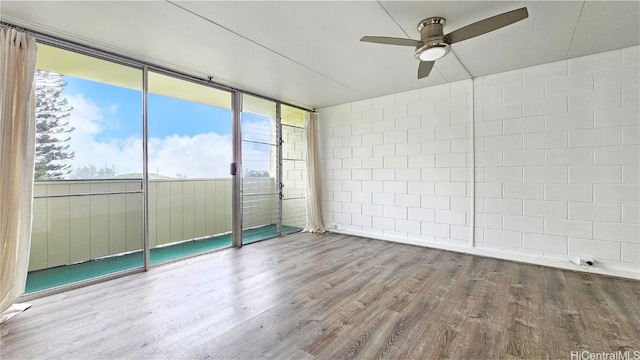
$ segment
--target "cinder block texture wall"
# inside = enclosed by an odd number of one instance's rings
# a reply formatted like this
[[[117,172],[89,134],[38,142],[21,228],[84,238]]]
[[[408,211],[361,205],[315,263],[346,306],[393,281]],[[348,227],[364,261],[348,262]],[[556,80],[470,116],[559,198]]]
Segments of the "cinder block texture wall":
[[[638,46],[533,67],[326,108],[320,110],[324,217],[333,231],[593,272],[640,278],[640,177],[639,50]],[[595,258],[596,266],[588,268],[570,264],[577,256]]]

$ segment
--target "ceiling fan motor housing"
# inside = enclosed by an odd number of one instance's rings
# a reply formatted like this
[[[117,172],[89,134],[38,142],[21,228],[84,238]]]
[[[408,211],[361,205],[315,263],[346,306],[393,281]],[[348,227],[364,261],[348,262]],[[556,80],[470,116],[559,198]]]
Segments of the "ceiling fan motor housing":
[[[433,61],[446,55],[450,50],[450,45],[447,38],[444,35],[443,28],[446,22],[445,18],[437,17],[430,17],[420,22],[417,27],[418,30],[421,34],[421,42],[415,49],[414,55],[418,60],[425,61]]]
[[[432,36],[444,36],[443,28],[446,23],[445,19],[441,17],[431,17],[421,21],[417,26],[418,31],[421,33],[421,41]]]

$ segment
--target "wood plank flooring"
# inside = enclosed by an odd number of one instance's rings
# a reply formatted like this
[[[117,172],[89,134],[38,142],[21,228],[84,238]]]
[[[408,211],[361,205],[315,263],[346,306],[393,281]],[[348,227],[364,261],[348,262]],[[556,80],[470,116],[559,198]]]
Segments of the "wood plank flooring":
[[[542,267],[356,237],[332,234],[296,234],[194,258],[130,276],[35,300],[32,308],[0,326],[0,358],[5,359],[200,359],[205,358],[228,359],[465,359],[538,358],[571,359],[571,351],[607,352],[618,351],[640,351],[640,282]]]

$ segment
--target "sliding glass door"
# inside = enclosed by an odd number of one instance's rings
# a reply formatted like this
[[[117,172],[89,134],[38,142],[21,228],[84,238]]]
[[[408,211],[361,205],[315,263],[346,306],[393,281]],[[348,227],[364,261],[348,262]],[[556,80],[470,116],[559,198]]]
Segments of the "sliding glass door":
[[[277,162],[279,148],[278,144],[276,102],[246,95],[243,98],[242,117],[241,121],[242,165],[241,171],[242,179],[241,193],[242,209],[242,243],[245,244],[273,237],[279,235],[280,199]]]
[[[151,264],[166,262],[225,247],[231,246],[232,186],[229,165],[232,161],[232,126],[231,93],[151,71],[148,76],[148,198],[150,258]]]
[[[306,139],[304,135],[304,123],[306,112],[289,106],[281,105],[275,102],[244,95],[241,132],[242,144],[242,237],[244,244],[302,230],[306,222],[306,168],[305,163]]]
[[[143,154],[142,141],[142,70],[108,61],[45,45],[39,44],[36,83],[36,143],[33,224],[29,269],[26,288],[29,293],[140,267],[143,263],[143,198],[142,175]]]

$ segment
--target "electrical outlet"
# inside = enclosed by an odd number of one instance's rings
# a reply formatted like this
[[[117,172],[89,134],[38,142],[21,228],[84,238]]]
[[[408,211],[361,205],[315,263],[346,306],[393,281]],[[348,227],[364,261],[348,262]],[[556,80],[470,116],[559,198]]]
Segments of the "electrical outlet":
[[[330,224],[329,223],[328,229],[337,229],[337,225],[334,223]]]
[[[583,257],[579,257],[578,260],[579,265],[586,266],[594,266],[595,262],[595,260],[591,258]]]

